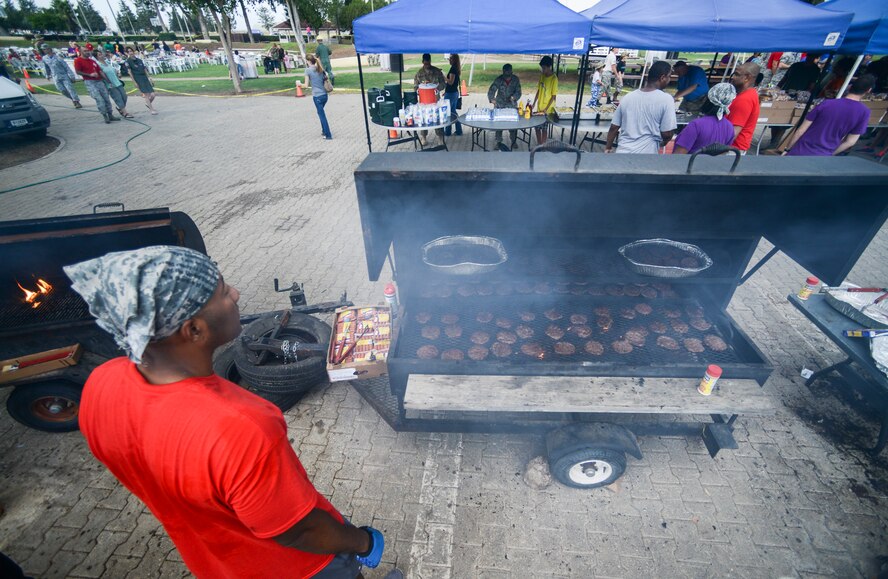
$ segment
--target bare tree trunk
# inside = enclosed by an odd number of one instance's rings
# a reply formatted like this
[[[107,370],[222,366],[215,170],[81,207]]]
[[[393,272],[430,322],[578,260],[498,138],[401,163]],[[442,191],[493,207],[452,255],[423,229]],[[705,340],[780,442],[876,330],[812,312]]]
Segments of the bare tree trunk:
[[[207,23],[202,10],[198,8],[195,12],[200,27],[203,40],[210,40],[210,37],[208,28]]]
[[[246,8],[243,0],[238,0],[244,17],[245,23],[247,30],[248,37],[251,44],[255,43],[250,22]]]
[[[227,57],[229,69],[233,83],[235,92],[239,95],[242,91],[239,75],[233,53],[231,38],[231,20],[228,14],[223,11],[221,14],[221,24],[217,12],[211,9],[210,12],[220,34],[220,38]]]
[[[152,3],[155,9],[157,16],[160,21],[163,32],[169,32],[169,29],[166,24],[161,13],[159,4],[157,0],[153,0]]]
[[[302,59],[304,63],[307,62],[306,57],[306,52],[302,35],[300,18],[294,0],[286,0],[286,3],[290,16],[291,27],[296,37],[296,41],[301,54]]]

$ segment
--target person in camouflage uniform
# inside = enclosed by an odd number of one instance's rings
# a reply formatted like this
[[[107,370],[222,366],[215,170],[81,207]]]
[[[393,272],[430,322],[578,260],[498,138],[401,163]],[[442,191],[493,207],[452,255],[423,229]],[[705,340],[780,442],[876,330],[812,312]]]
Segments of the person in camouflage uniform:
[[[79,97],[74,88],[73,84],[76,80],[76,77],[67,64],[60,55],[55,54],[52,48],[45,44],[39,46],[43,55],[42,62],[47,79],[53,79],[55,85],[61,94],[72,100],[75,108],[82,108]]]
[[[493,82],[490,87],[487,94],[489,102],[496,108],[517,108],[517,104],[521,96],[521,87],[519,78],[512,74],[512,64],[505,64],[502,68],[502,75],[498,76]],[[517,130],[509,130],[512,151],[517,148]],[[495,135],[497,148],[503,148],[502,137],[503,130],[496,130]]]
[[[417,90],[421,84],[437,84],[437,96],[436,100],[440,98],[442,92],[444,91],[446,83],[445,77],[441,69],[434,67],[431,63],[431,56],[428,52],[422,55],[422,66],[417,72],[414,78],[414,90]],[[424,146],[426,143],[426,137],[429,132],[424,130],[420,132],[420,141]],[[444,132],[443,129],[436,129],[436,134],[439,139],[443,141]]]

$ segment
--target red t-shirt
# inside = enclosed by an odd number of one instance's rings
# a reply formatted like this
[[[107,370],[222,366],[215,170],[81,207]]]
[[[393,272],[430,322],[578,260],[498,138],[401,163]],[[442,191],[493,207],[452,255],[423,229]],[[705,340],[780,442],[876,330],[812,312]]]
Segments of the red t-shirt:
[[[730,112],[726,118],[735,126],[740,126],[741,130],[735,139],[732,146],[746,152],[750,147],[753,134],[754,134],[760,111],[760,104],[757,90],[753,86],[739,94],[730,105]]]
[[[84,77],[85,80],[102,80],[100,73],[101,73],[101,69],[98,64],[98,63],[90,59],[78,56],[74,61],[74,68],[77,73]],[[88,75],[92,74],[99,74],[98,77]]]
[[[344,521],[336,509],[315,489],[289,443],[286,424],[278,407],[217,376],[193,378],[166,385],[150,385],[127,358],[116,358],[95,369],[84,387],[79,414],[80,428],[95,456],[132,492],[144,502],[164,526],[189,569],[197,576],[210,578],[311,577],[333,560],[333,555],[312,554],[281,546],[271,539],[288,529],[317,507]]]
[[[768,58],[766,68],[770,70],[773,69],[776,64],[782,56],[783,52],[772,52]]]

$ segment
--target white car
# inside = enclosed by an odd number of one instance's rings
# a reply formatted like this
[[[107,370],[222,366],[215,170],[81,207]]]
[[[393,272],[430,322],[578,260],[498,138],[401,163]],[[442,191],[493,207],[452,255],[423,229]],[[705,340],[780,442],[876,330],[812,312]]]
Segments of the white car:
[[[4,77],[0,77],[0,135],[24,134],[36,138],[41,138],[45,136],[50,125],[50,118],[48,113],[31,94],[18,84]]]

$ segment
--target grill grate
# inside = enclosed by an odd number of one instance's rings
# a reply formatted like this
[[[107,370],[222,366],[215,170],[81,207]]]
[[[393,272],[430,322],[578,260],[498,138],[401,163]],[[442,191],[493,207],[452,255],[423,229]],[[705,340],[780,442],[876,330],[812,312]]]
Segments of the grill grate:
[[[56,285],[53,290],[39,307],[35,308],[19,299],[7,299],[6,303],[0,305],[0,325],[4,332],[47,324],[54,324],[79,321],[90,317],[87,305],[81,296],[68,287]]]
[[[397,348],[397,357],[417,359],[418,348],[431,344],[441,353],[449,349],[460,349],[468,360],[467,351],[473,344],[470,338],[475,331],[488,332],[492,337],[485,347],[490,348],[496,340],[497,333],[504,330],[496,325],[497,318],[509,319],[513,327],[505,331],[514,332],[519,323],[529,327],[535,332],[531,338],[519,338],[511,345],[512,355],[498,359],[491,352],[485,360],[518,364],[544,364],[548,362],[601,363],[640,366],[679,364],[727,364],[744,362],[733,347],[733,330],[721,313],[703,310],[704,318],[713,326],[703,332],[689,325],[691,318],[686,308],[702,307],[694,300],[670,299],[647,300],[638,298],[554,296],[544,299],[539,296],[511,296],[505,299],[496,297],[449,299],[422,299],[412,302],[405,312]],[[729,348],[720,352],[707,348],[701,354],[687,351],[682,343],[685,338],[703,339],[706,335],[714,335],[723,339]],[[642,346],[634,345],[631,353],[618,354],[611,343],[624,337],[627,331],[642,326],[648,333]],[[592,332],[588,338],[581,338],[568,330],[572,313],[586,315]],[[459,316],[458,324],[463,330],[459,338],[447,337],[441,315],[454,314]],[[621,317],[621,310],[643,303],[654,308],[650,315],[635,314],[634,320]],[[598,324],[595,309],[600,307],[609,308],[612,323],[606,332]],[[678,340],[679,349],[675,351],[666,350],[655,343],[660,334]],[[522,353],[521,346],[533,341],[543,347],[542,359]],[[676,320],[688,325],[688,333],[680,334],[674,330],[666,311],[681,313]],[[554,344],[559,341],[572,343],[577,351],[570,355],[556,354]],[[586,353],[585,345],[591,339],[604,345],[602,356]],[[442,331],[437,339],[427,339],[421,335],[423,326],[437,326]],[[564,330],[564,336],[557,340],[547,335],[546,330],[552,324]],[[477,321],[478,314],[483,312],[493,314],[493,320],[487,324]],[[564,316],[558,320],[551,320],[543,313],[553,308]],[[522,321],[518,314],[527,310],[536,316],[533,321]],[[650,329],[655,322],[665,325],[666,333],[658,334]],[[419,323],[416,316],[425,312],[432,317],[426,324]]]

